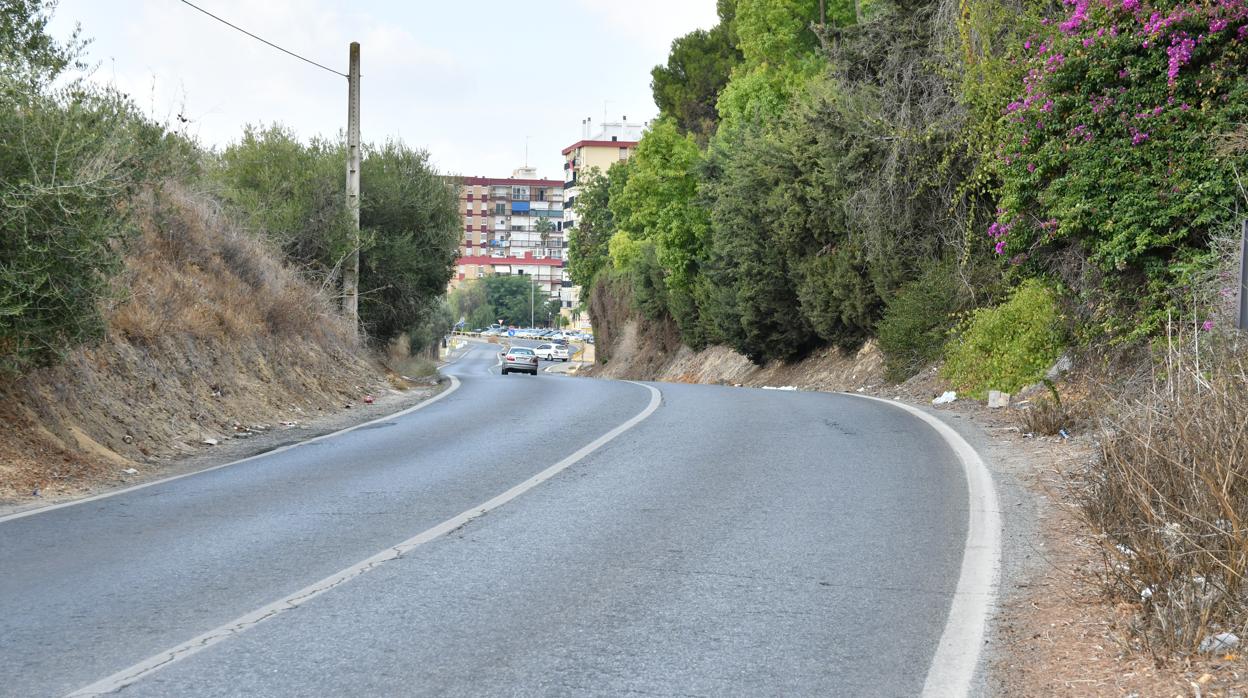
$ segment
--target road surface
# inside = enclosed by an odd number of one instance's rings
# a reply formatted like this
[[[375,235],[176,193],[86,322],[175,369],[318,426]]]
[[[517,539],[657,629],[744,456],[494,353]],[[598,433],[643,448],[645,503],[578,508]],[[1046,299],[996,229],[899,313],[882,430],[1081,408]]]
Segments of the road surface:
[[[957,456],[933,429],[896,407],[847,395],[589,380],[548,374],[500,376],[494,347],[477,345],[443,372],[457,377],[457,389],[421,410],[280,453],[118,495],[0,522],[0,695],[53,696],[120,689],[123,696],[458,695],[920,695],[948,616],[967,533],[967,483]],[[473,518],[482,505],[558,463],[557,468]],[[449,520],[454,530],[413,538]]]

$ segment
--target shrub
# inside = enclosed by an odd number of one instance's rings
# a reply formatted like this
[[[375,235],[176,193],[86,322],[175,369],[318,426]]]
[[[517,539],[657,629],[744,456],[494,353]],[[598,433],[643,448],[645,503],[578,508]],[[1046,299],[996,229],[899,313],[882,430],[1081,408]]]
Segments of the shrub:
[[[134,231],[130,197],[146,183],[195,163],[194,147],[141,116],[130,100],[115,90],[94,86],[73,73],[86,67],[78,58],[84,44],[76,32],[63,44],[46,33],[55,4],[33,0],[11,0],[0,4],[0,374],[11,374],[54,362],[75,345],[100,339],[105,333],[104,307],[115,298],[115,275],[121,271],[123,252]]]
[[[996,307],[979,309],[970,314],[945,351],[946,361],[941,373],[960,390],[982,399],[990,389],[1012,392],[1041,378],[1045,370],[1062,354],[1063,336],[1059,325],[1060,317],[1055,292],[1037,279],[1029,279],[1021,284],[1005,303]]]
[[[1208,236],[1228,219],[1238,218],[1236,172],[1244,169],[1245,156],[1218,151],[1219,139],[1248,119],[1248,83],[1241,74],[1248,57],[1248,4],[1241,0],[1195,3],[1172,0],[1069,0],[1066,18],[1047,36],[1034,36],[1024,44],[1022,59],[1028,71],[1014,101],[1006,107],[996,160],[1002,202],[998,218],[989,230],[998,253],[1056,268],[1064,251],[1077,251],[1103,272],[1102,283],[1112,302],[1104,327],[1112,332],[1140,335],[1157,329],[1171,301],[1169,292],[1186,269],[1206,259]]]
[[[890,380],[899,382],[913,375],[925,365],[938,359],[947,341],[954,314],[963,308],[959,281],[953,264],[943,263],[931,267],[915,281],[907,285],[888,302],[883,318],[877,327],[879,345],[884,354],[886,377]]]
[[[52,95],[30,90],[0,76],[0,366],[0,372],[14,372],[51,362],[74,345],[103,336],[104,327],[100,304],[112,293],[112,277],[121,269],[122,244],[132,231],[125,203],[144,174],[139,167],[144,127],[122,98],[109,92],[70,88]]]
[[[1050,395],[1038,398],[1018,412],[1017,423],[1023,433],[1047,435],[1058,435],[1063,430],[1071,430],[1082,415],[1061,399],[1054,388],[1050,385]]]

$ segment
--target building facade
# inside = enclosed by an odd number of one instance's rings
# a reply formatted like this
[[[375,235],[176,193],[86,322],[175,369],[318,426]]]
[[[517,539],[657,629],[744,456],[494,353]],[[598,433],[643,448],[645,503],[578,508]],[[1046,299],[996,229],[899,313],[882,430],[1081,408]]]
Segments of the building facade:
[[[564,267],[566,238],[563,232],[564,198],[563,181],[538,179],[535,168],[516,169],[510,178],[466,177],[461,180],[460,203],[463,216],[463,235],[457,267],[450,283],[451,290],[467,281],[495,274],[529,275],[553,298],[560,297],[567,282]]]

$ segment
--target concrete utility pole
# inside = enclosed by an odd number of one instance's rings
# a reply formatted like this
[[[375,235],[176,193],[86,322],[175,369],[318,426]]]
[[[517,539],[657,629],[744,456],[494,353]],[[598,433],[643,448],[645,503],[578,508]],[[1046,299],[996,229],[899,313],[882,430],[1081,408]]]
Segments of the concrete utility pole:
[[[360,257],[359,253],[360,239],[360,169],[361,163],[360,140],[360,43],[351,42],[349,52],[349,82],[347,144],[348,154],[346,174],[346,201],[353,228],[353,248],[348,257],[343,273],[343,312],[358,332],[358,305]]]
[[[1237,329],[1248,330],[1248,219],[1242,222],[1239,286],[1237,295],[1238,303],[1236,322]]]

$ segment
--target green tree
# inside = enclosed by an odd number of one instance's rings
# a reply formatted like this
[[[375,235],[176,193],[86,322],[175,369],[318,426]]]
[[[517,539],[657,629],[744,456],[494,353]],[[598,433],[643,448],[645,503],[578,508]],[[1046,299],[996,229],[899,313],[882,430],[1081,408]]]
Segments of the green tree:
[[[46,29],[54,4],[17,0],[0,4],[0,372],[11,373],[55,361],[66,349],[104,335],[103,302],[114,293],[112,278],[121,268],[121,254],[131,230],[125,203],[151,176],[157,159],[167,159],[173,147],[162,128],[143,119],[125,97],[109,89],[96,88],[64,72],[75,63],[80,44],[75,37],[63,44],[47,34]]]
[[[485,286],[481,281],[473,279],[459,286],[448,294],[448,303],[456,322],[463,318],[467,329],[477,329],[486,327],[496,321],[496,316],[492,308],[488,305]]]
[[[568,272],[573,283],[588,291],[593,285],[594,276],[609,262],[608,244],[617,227],[610,203],[612,192],[621,192],[628,181],[629,170],[628,161],[621,161],[613,164],[605,175],[593,167],[585,176],[578,196],[574,206],[579,219],[576,227],[569,232],[569,249]]]
[[[542,217],[536,222],[535,230],[539,233],[539,237],[543,245],[547,244],[549,240],[550,234],[554,229],[554,226],[548,218]]]
[[[792,358],[803,355],[818,342],[818,335],[800,310],[800,300],[791,276],[789,253],[774,238],[774,206],[771,199],[781,172],[765,165],[783,161],[775,155],[775,144],[760,125],[753,125],[733,131],[714,153],[708,165],[709,179],[705,186],[712,205],[711,250],[705,272],[710,283],[701,286],[705,321],[725,343],[757,362],[775,358]]]
[[[382,147],[367,147],[361,170],[361,199],[360,226],[369,245],[361,252],[361,320],[372,336],[380,340],[386,340],[420,325],[437,306],[451,277],[458,251],[460,220],[457,184],[439,174],[433,167],[426,151],[412,149],[398,142],[388,141]]]
[[[1248,81],[1243,80],[1243,66],[1248,64],[1248,39],[1240,28],[1246,11],[1241,2],[1197,3],[1158,0],[1135,12],[1120,4],[1092,3],[1084,12],[1069,10],[1055,20],[1049,35],[1018,47],[1028,76],[1015,87],[1015,99],[1005,107],[992,165],[999,182],[1000,216],[986,232],[1001,256],[1027,262],[1034,272],[1058,273],[1102,307],[1099,332],[1116,336],[1145,334],[1161,328],[1175,303],[1175,288],[1182,288],[1193,271],[1208,268],[1210,236],[1243,218],[1243,190],[1240,177],[1248,165],[1248,152],[1228,146],[1243,136],[1248,118]]]
[[[651,73],[652,78],[651,87],[655,101],[662,115],[671,117],[683,132],[694,134],[703,143],[713,131],[718,120],[716,102],[734,67],[743,60],[741,52],[736,45],[735,20],[736,0],[720,0],[718,7],[720,22],[710,30],[697,30],[674,40],[666,65],[656,66]]]
[[[680,327],[685,341],[696,346],[705,342],[698,320],[694,290],[710,227],[710,213],[698,196],[698,170],[703,156],[691,135],[681,135],[672,119],[663,119],[654,124],[643,137],[630,161],[630,173],[627,182],[618,196],[612,197],[609,203],[618,226],[632,239],[652,241],[660,269],[656,271],[666,289],[667,309]]]
[[[246,125],[242,138],[223,150],[213,174],[221,186],[223,196],[234,205],[256,231],[261,231],[278,245],[291,261],[322,276],[334,276],[348,253],[354,248],[354,237],[345,204],[344,146],[316,138],[304,145],[288,127],[274,124],[265,128]]]
[[[731,79],[721,92],[717,107],[721,120],[731,128],[751,119],[769,119],[777,117],[801,90],[806,81],[818,73],[823,64],[816,51],[818,40],[813,28],[819,18],[819,0],[737,0],[735,26],[743,61],[733,69]],[[845,11],[846,3],[834,0],[830,4],[832,20],[841,15],[847,25],[853,21],[852,5]]]
[[[548,300],[548,295],[541,285],[524,275],[493,275],[477,281],[484,286],[487,305],[495,311],[495,319],[506,325],[516,325],[529,326],[531,318],[535,321],[539,318],[545,320]]]
[[[10,85],[32,91],[40,91],[71,67],[85,68],[79,57],[87,42],[81,40],[77,28],[66,41],[57,40],[48,33],[47,26],[57,6],[57,2],[45,0],[4,0],[0,5],[0,78]]]

